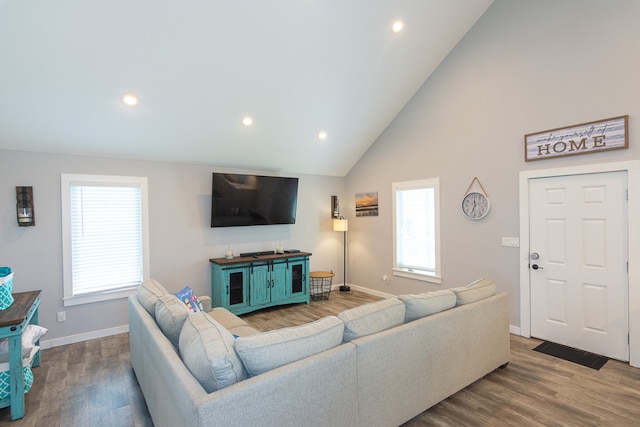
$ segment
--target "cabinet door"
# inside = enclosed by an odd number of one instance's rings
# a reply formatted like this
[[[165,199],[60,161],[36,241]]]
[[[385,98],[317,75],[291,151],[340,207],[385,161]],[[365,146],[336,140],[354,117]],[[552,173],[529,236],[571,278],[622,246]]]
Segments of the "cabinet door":
[[[271,292],[271,301],[274,302],[280,301],[285,299],[288,297],[287,288],[287,268],[288,264],[283,262],[284,263],[276,263],[272,264],[271,279],[272,283]]]
[[[251,305],[254,306],[270,303],[270,289],[271,285],[270,276],[269,265],[251,266],[251,280],[250,287]]]
[[[230,269],[225,271],[224,278],[223,288],[226,291],[223,297],[223,306],[232,310],[235,308],[243,307],[247,305],[247,289],[248,269],[244,268],[239,268],[237,269]]]
[[[288,290],[289,295],[303,295],[308,294],[308,286],[307,279],[308,275],[306,269],[306,263],[304,260],[290,262],[289,267],[289,282],[290,286]]]

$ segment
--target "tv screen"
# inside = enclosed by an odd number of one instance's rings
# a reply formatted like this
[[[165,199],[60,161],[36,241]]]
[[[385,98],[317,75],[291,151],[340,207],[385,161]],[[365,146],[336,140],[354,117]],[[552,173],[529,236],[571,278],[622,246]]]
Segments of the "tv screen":
[[[297,203],[298,178],[235,174],[219,173],[213,173],[212,180],[212,194],[211,227],[220,227],[283,224],[295,224]]]

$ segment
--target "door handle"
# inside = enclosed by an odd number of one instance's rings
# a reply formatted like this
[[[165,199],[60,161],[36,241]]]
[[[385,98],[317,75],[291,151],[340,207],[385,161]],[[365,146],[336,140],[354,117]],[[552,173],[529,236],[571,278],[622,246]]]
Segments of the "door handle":
[[[543,267],[536,265],[538,264],[534,264],[530,266],[532,267],[531,268],[535,270],[542,269],[543,269]]]

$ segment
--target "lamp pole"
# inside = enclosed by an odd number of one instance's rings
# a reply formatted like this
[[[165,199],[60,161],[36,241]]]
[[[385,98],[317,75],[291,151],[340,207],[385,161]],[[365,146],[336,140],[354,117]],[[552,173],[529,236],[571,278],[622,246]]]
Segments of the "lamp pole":
[[[342,286],[338,289],[342,292],[349,292],[351,287],[347,285],[346,261],[346,230],[344,230],[343,233],[343,253],[344,257],[343,262],[343,280],[344,282]]]
[[[347,250],[346,241],[346,233],[348,230],[348,220],[342,216],[341,216],[333,220],[333,227],[334,231],[343,231],[343,253],[344,257],[343,262],[343,278],[344,284],[338,289],[342,292],[349,292],[351,288],[347,285],[346,260],[346,248]]]

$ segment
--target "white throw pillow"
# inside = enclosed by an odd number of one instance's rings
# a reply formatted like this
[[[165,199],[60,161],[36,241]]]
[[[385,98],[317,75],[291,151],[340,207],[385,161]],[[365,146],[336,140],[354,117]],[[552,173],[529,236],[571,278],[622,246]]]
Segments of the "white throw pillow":
[[[198,312],[188,316],[185,321],[179,337],[179,351],[184,364],[208,393],[221,389],[241,381],[247,378],[247,373],[241,361],[234,350],[234,337],[230,332],[204,312]]]
[[[48,329],[41,326],[32,324],[28,324],[23,332],[22,337],[22,343],[23,347],[29,348],[33,348],[36,344],[39,339],[48,332]]]
[[[329,316],[319,320],[299,326],[280,329],[237,338],[235,342],[235,350],[240,357],[250,375],[257,375],[279,367],[310,356],[340,345],[343,337],[344,325],[336,316]]]
[[[48,332],[48,329],[38,325],[28,324],[23,331],[21,345],[22,349],[21,352],[23,358],[29,356],[39,339]],[[8,362],[9,358],[8,338],[0,339],[0,363]]]
[[[449,309],[455,307],[456,303],[456,294],[450,290],[439,290],[426,293],[398,295],[398,299],[404,302],[406,307],[405,322],[410,322],[417,319],[435,314]]]
[[[404,303],[396,298],[392,298],[365,304],[342,312],[337,316],[345,323],[343,342],[349,342],[354,339],[379,332],[400,325],[404,323],[405,313],[406,309]]]

